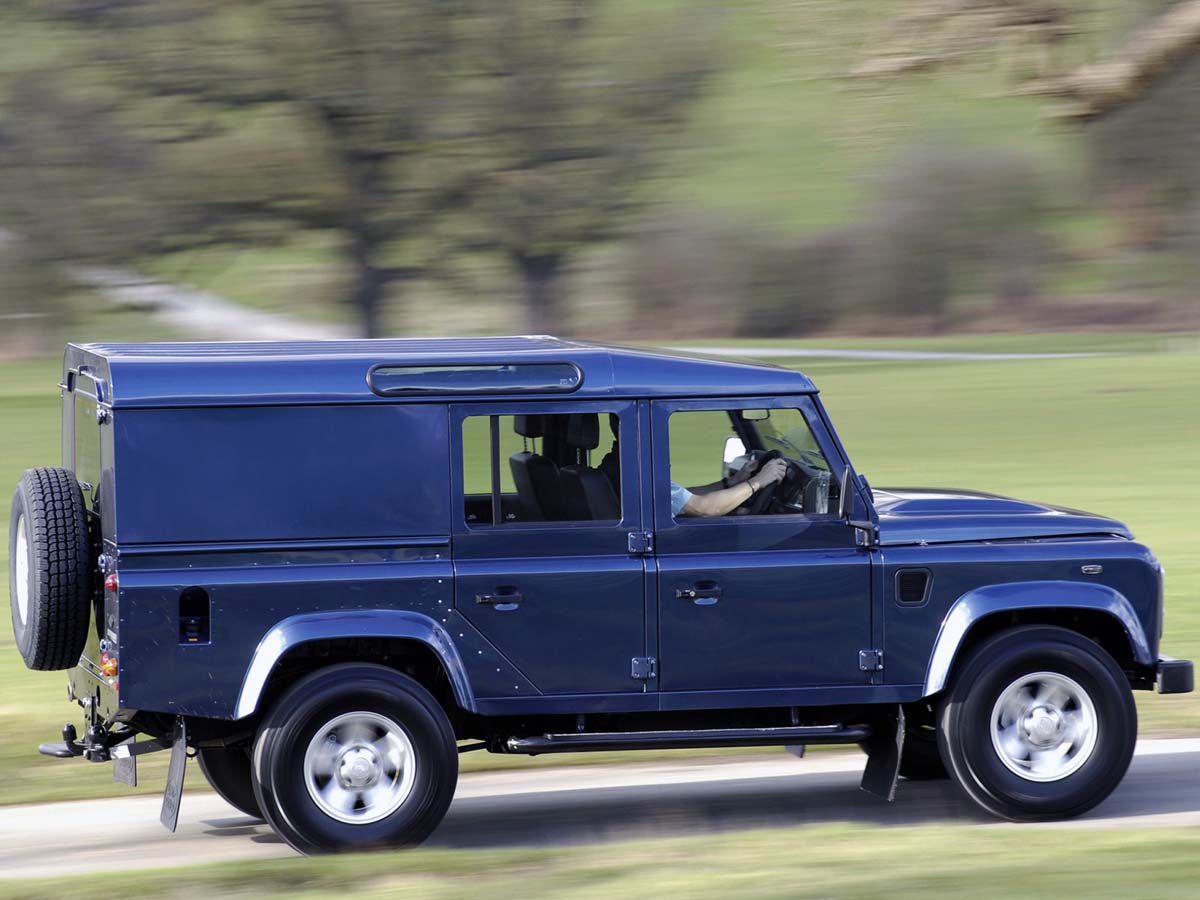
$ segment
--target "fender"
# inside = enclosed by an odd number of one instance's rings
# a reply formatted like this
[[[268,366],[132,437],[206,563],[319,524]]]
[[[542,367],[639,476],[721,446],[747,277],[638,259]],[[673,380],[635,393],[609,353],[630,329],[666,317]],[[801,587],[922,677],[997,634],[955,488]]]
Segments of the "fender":
[[[922,697],[926,697],[943,689],[959,648],[973,625],[981,619],[993,613],[1025,609],[1084,609],[1105,612],[1121,624],[1131,644],[1136,660],[1142,665],[1151,665],[1155,663],[1143,628],[1128,599],[1108,586],[1078,582],[1046,580],[985,586],[968,592],[955,601],[943,620],[928,666]]]
[[[301,644],[317,640],[360,637],[377,638],[403,638],[418,641],[430,648],[440,660],[449,678],[456,700],[461,707],[469,711],[475,711],[475,702],[462,660],[449,634],[432,618],[412,611],[377,609],[373,610],[346,610],[296,615],[283,620],[273,627],[260,641],[248,668],[238,695],[234,718],[241,719],[255,713],[268,678],[278,661],[291,649]]]

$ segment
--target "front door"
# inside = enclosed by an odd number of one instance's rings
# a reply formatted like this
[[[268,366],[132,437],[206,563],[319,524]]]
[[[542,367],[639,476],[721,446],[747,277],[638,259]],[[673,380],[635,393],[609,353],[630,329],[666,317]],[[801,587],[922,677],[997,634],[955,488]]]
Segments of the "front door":
[[[631,659],[645,655],[645,559],[630,553],[630,532],[641,531],[636,404],[628,401],[465,404],[451,407],[451,428],[455,443],[453,489],[456,507],[453,543],[456,609],[544,694],[643,692],[647,683],[631,676]]]
[[[652,410],[655,546],[658,577],[659,687],[666,692],[772,689],[869,684],[871,675],[859,667],[859,651],[871,647],[871,554],[856,546],[854,530],[838,517],[838,484],[845,464],[809,396],[787,398],[654,402]],[[721,516],[695,515],[705,505],[687,501],[688,497],[723,490],[722,477],[736,481],[741,465],[768,455],[784,457],[790,475],[769,498],[759,494]],[[739,485],[724,497],[738,499],[750,489]]]

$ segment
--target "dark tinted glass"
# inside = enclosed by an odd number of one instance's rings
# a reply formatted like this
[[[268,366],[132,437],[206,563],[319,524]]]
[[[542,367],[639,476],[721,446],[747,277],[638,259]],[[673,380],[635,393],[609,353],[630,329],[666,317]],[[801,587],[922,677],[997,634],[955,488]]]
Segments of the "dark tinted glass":
[[[91,485],[91,491],[84,490],[85,499],[89,507],[94,507],[95,493],[100,483],[100,442],[99,427],[96,417],[96,403],[89,397],[77,392],[74,396],[75,432],[74,467],[76,479]]]
[[[421,394],[551,393],[575,391],[581,383],[581,373],[575,365],[568,363],[529,363],[513,365],[392,366],[380,366],[372,370],[369,381],[373,390],[382,395]]]

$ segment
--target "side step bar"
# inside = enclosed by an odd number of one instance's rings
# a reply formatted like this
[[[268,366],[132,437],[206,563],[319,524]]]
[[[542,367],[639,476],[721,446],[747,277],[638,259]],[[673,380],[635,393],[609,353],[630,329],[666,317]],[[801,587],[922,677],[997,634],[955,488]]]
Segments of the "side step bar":
[[[824,726],[803,726],[628,732],[585,732],[509,738],[499,742],[496,752],[536,755],[544,753],[646,749],[675,749],[717,747],[855,743],[869,739],[873,733],[867,725],[828,725]]]

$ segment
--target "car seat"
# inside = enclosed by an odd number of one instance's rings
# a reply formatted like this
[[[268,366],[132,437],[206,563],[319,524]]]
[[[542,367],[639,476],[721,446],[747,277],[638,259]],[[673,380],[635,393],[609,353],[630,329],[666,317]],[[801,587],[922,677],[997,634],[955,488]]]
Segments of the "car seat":
[[[560,474],[558,466],[549,458],[536,452],[536,443],[533,451],[526,449],[510,456],[509,463],[518,495],[522,520],[527,521],[558,520],[563,518],[563,506],[560,494]],[[514,431],[527,440],[545,437],[545,415],[516,415],[514,419]]]
[[[566,517],[572,520],[618,520],[622,516],[619,499],[608,477],[598,469],[587,464],[587,453],[599,446],[599,419],[596,413],[568,415],[563,437],[566,445],[576,453],[577,462],[561,468],[559,474]]]

